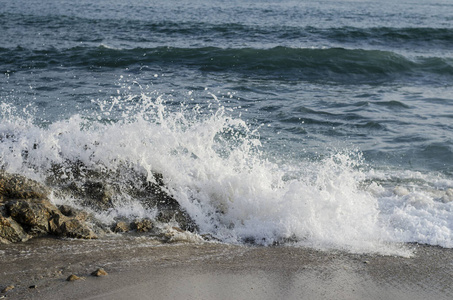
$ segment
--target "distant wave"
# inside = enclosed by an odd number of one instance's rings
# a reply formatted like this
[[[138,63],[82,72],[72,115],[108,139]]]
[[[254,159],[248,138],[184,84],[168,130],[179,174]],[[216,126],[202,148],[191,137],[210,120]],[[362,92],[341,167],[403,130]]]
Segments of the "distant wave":
[[[22,70],[58,67],[95,68],[118,68],[150,66],[164,68],[168,66],[176,66],[184,68],[193,68],[207,72],[231,72],[242,73],[247,76],[292,80],[338,81],[344,83],[384,82],[398,80],[412,80],[416,79],[451,82],[453,75],[453,59],[436,57],[420,57],[413,60],[396,53],[388,51],[336,48],[318,49],[279,47],[267,49],[245,48],[219,48],[215,47],[187,48],[162,47],[150,48],[116,49],[102,45],[95,47],[77,47],[61,50],[53,48],[46,50],[33,50],[20,47],[13,49],[0,48],[0,65],[4,68],[1,72],[14,72]]]
[[[242,40],[252,40],[256,38],[261,40],[298,39],[303,39],[346,42],[351,43],[363,40],[370,40],[378,44],[410,43],[414,45],[432,47],[429,43],[436,42],[436,48],[443,47],[453,47],[453,29],[449,28],[414,27],[374,27],[362,28],[349,26],[322,28],[311,26],[290,26],[276,25],[262,26],[243,24],[233,22],[229,23],[214,23],[195,21],[178,22],[169,20],[165,21],[120,19],[96,19],[68,16],[43,16],[16,14],[0,14],[0,18],[9,20],[3,25],[10,26],[17,24],[21,26],[43,26],[49,28],[65,28],[77,35],[90,40],[95,36],[102,38],[107,33],[111,32],[111,28],[127,28],[129,33],[135,33],[127,39],[144,42],[152,41],[156,35],[193,38],[199,38],[210,37],[216,39],[240,38]]]

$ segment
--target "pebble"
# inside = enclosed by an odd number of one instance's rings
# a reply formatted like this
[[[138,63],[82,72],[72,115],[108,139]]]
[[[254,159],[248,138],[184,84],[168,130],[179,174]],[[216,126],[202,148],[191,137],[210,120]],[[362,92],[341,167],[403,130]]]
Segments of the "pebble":
[[[100,268],[90,274],[93,276],[99,277],[101,276],[105,276],[109,274],[102,268]]]
[[[69,276],[66,280],[67,281],[72,281],[84,279],[83,277],[80,277],[76,275],[73,274]]]
[[[15,286],[11,285],[6,287],[0,292],[5,293],[15,288]]]

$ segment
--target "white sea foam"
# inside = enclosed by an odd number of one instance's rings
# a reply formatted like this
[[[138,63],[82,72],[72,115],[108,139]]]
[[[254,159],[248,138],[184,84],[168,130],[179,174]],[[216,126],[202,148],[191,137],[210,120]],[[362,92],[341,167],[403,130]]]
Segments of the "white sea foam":
[[[405,175],[373,170],[365,165],[359,152],[340,151],[316,162],[308,161],[274,163],[264,158],[258,132],[250,128],[245,121],[228,115],[214,95],[203,114],[200,107],[190,108],[183,105],[170,112],[160,96],[143,95],[100,102],[99,121],[75,115],[66,120],[55,122],[44,128],[33,124],[32,113],[19,115],[11,105],[2,104],[0,131],[0,163],[7,171],[20,173],[42,181],[56,165],[60,166],[64,177],[71,178],[73,172],[66,162],[81,162],[88,168],[104,172],[116,172],[126,167],[146,175],[149,180],[154,181],[153,172],[161,173],[166,187],[197,223],[201,233],[207,233],[226,242],[240,243],[247,241],[268,245],[278,242],[291,241],[295,244],[325,249],[341,249],[353,252],[374,252],[386,254],[410,255],[411,251],[400,243],[413,242],[452,247],[453,207],[450,192],[453,181],[440,177],[433,184],[431,175],[419,174],[420,178],[427,186],[392,183],[395,175],[400,182]],[[116,217],[154,216],[155,212],[147,210],[132,199],[120,198],[115,200],[115,208],[98,216],[106,223]],[[54,199],[60,203],[76,203],[71,199]]]

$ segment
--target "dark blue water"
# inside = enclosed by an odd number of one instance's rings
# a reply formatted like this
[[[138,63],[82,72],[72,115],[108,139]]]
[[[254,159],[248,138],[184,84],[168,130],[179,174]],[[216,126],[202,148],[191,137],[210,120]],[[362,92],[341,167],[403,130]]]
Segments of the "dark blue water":
[[[449,247],[453,246],[453,2],[437,0],[393,2],[389,1],[85,1],[0,1],[0,99],[1,103],[0,162],[2,168],[42,178],[53,163],[78,160],[95,165],[101,161],[104,166],[115,169],[118,159],[164,174],[180,193],[180,202],[192,213],[211,214],[212,198],[218,198],[224,207],[233,198],[242,205],[230,209],[248,211],[242,204],[251,202],[265,210],[271,199],[291,200],[298,209],[322,212],[325,207],[299,205],[309,202],[333,201],[340,207],[346,202],[358,209],[349,211],[346,215],[372,214],[389,228],[390,237],[378,235],[377,240],[431,243]],[[281,211],[272,217],[255,216],[250,212],[219,217],[221,223],[238,223],[235,231],[227,234],[201,216],[201,227],[222,238],[262,234],[257,228],[269,226],[270,236],[290,236],[343,247],[344,243],[320,231],[316,225],[293,220],[295,216]],[[111,143],[136,133],[154,132],[147,145],[171,156],[177,154],[181,160],[168,167],[158,163],[154,153],[136,151],[145,142],[125,139],[125,148],[117,149]],[[183,167],[195,156],[206,156],[207,164],[230,174],[230,179],[197,166],[206,179],[195,176],[194,170]],[[308,200],[289,194],[294,180],[301,184],[300,189],[324,190],[330,195],[312,194]],[[249,194],[235,181],[245,173],[257,176],[245,180],[254,192]],[[283,229],[276,225],[277,216],[293,224]],[[152,139],[168,129],[169,140]],[[273,177],[258,183],[263,173],[274,172]],[[366,209],[354,202],[372,198]],[[106,149],[115,149],[105,157],[96,156]],[[194,136],[186,142],[181,131]],[[174,169],[188,176],[183,180]],[[352,178],[354,182],[350,188],[345,182]],[[321,179],[333,183],[333,190]],[[193,154],[184,161],[184,152]],[[194,197],[200,202],[192,208]],[[94,150],[86,154],[90,144]],[[267,162],[273,166],[260,168]],[[252,223],[244,226],[244,218]]]

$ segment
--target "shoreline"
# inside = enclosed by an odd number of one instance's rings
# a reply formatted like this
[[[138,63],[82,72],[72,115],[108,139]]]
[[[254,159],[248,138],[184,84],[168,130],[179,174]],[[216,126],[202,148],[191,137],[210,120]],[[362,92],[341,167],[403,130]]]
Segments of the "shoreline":
[[[453,250],[431,246],[417,245],[414,257],[410,258],[383,256],[372,254],[352,254],[339,251],[319,251],[307,248],[299,248],[288,246],[261,247],[257,246],[244,246],[215,243],[182,243],[166,244],[146,236],[114,235],[96,240],[57,239],[48,237],[35,239],[22,243],[0,245],[0,290],[14,284],[14,289],[0,295],[8,299],[104,299],[298,299],[415,299],[451,299],[453,292]],[[94,277],[89,274],[101,267],[107,271],[108,276]],[[71,273],[84,278],[73,282],[65,281]]]

